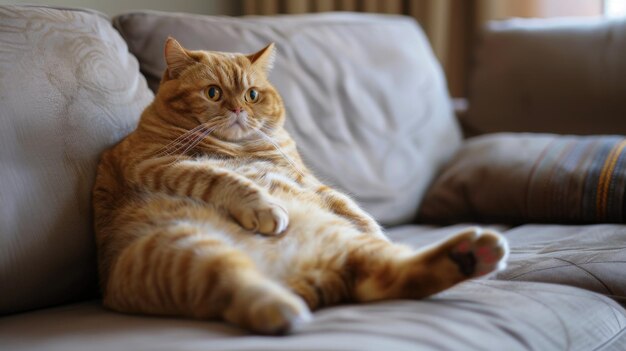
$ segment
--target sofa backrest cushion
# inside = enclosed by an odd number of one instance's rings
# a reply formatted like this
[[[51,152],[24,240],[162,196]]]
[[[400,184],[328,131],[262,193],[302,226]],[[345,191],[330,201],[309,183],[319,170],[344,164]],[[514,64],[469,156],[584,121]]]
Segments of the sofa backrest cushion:
[[[626,19],[515,19],[490,23],[482,35],[481,43],[477,48],[469,95],[469,111],[465,121],[470,133],[509,132],[543,132],[565,134],[626,134],[626,33]]]
[[[422,31],[411,18],[395,16],[344,14],[337,13],[293,16],[233,18],[151,12],[124,14],[115,18],[114,23],[139,61],[143,72],[152,88],[156,89],[164,68],[163,47],[168,34],[178,39],[186,48],[218,51],[252,53],[274,41],[277,46],[277,59],[270,77],[284,99],[287,112],[286,127],[295,139],[305,161],[322,180],[350,194],[384,224],[404,223],[413,218],[424,191],[442,163],[446,161],[460,144],[460,133],[453,116],[443,74]]]
[[[0,6],[0,305],[0,315],[67,302],[95,294],[97,282],[95,248],[91,220],[90,194],[100,153],[133,129],[143,108],[151,101],[152,94],[138,70],[137,60],[128,53],[127,46],[105,16],[95,12],[38,7]]]

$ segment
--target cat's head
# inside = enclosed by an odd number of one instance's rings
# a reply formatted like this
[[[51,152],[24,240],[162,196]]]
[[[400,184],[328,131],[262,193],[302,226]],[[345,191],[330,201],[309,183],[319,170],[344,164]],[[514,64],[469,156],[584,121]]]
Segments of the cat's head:
[[[161,104],[179,118],[190,119],[196,123],[210,125],[212,136],[229,141],[236,141],[254,137],[259,130],[267,133],[282,126],[284,117],[284,107],[280,96],[268,80],[267,75],[273,64],[274,58],[274,43],[270,44],[256,53],[250,55],[205,51],[191,51],[184,48],[173,38],[168,38],[165,45],[165,58],[167,65],[157,96]]]

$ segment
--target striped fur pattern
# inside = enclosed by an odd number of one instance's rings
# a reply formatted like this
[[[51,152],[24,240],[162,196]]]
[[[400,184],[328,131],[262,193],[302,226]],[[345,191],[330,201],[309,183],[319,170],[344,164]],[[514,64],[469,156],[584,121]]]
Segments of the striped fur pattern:
[[[603,136],[575,137],[563,136],[557,137],[546,147],[538,158],[529,176],[526,201],[527,217],[535,220],[544,221],[557,219],[569,222],[617,222],[622,223],[626,221],[626,156],[626,139],[618,136]]]
[[[503,267],[507,251],[506,242],[498,233],[471,228],[439,244],[417,252],[407,247],[389,242],[376,222],[348,197],[318,181],[301,161],[294,142],[283,128],[284,108],[280,97],[266,78],[275,54],[273,44],[252,55],[186,50],[170,37],[166,44],[165,55],[168,66],[154,101],[144,112],[136,130],[102,156],[93,193],[101,282],[105,307],[122,312],[225,320],[258,333],[271,334],[285,333],[310,318],[310,310],[345,302],[359,302],[400,298],[424,298],[469,278],[483,275]]]

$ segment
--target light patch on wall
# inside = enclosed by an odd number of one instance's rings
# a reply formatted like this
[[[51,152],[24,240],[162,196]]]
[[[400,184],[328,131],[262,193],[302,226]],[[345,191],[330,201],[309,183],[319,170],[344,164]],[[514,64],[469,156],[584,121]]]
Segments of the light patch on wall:
[[[605,0],[605,6],[604,10],[605,16],[612,18],[619,17],[626,17],[626,0]]]

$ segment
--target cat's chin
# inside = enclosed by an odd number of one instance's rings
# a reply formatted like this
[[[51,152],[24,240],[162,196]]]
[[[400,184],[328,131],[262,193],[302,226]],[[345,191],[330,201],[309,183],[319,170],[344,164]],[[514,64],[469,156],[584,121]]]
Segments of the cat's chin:
[[[220,138],[224,140],[232,142],[236,142],[242,140],[246,140],[250,138],[250,137],[254,135],[254,130],[250,128],[244,127],[238,124],[235,124],[221,130],[217,133]]]

